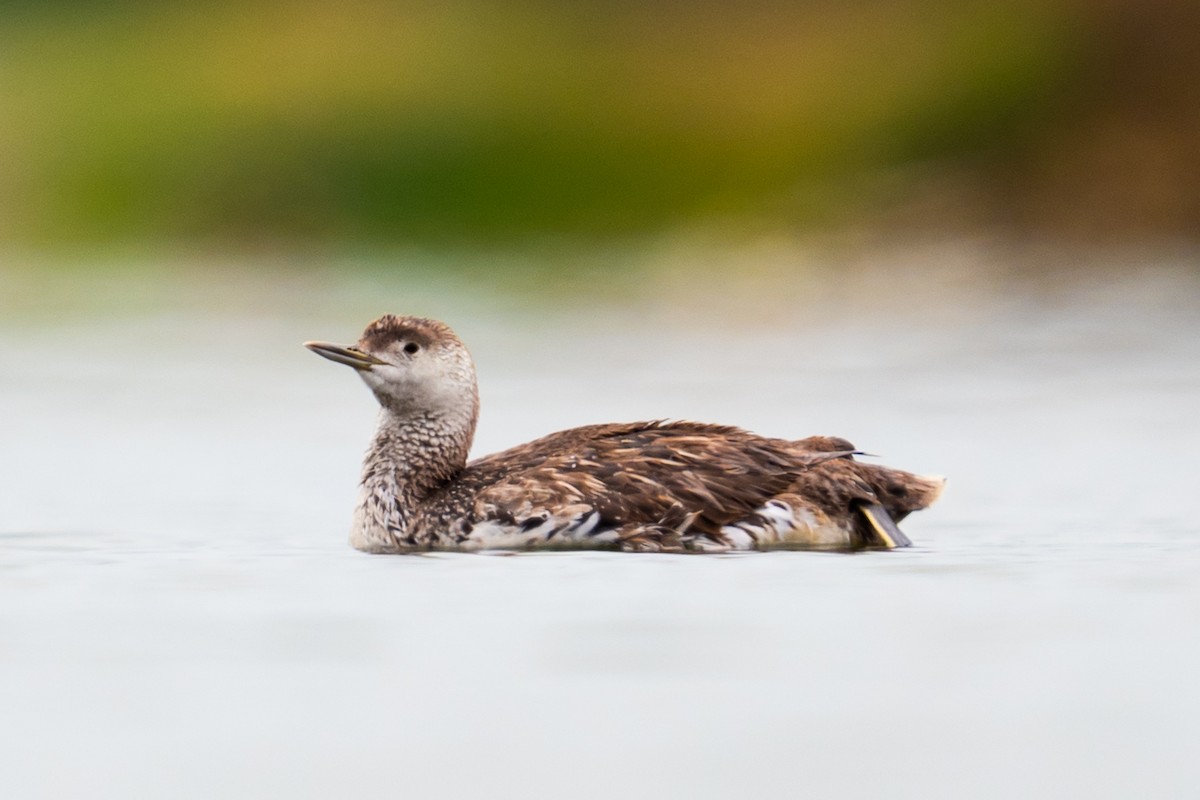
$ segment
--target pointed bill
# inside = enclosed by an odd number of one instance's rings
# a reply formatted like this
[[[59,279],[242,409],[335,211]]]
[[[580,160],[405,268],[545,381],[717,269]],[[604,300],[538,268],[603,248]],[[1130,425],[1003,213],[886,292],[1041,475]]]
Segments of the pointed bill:
[[[348,347],[320,341],[310,341],[303,344],[313,352],[329,360],[352,367],[359,370],[368,370],[373,366],[387,363],[354,347]]]

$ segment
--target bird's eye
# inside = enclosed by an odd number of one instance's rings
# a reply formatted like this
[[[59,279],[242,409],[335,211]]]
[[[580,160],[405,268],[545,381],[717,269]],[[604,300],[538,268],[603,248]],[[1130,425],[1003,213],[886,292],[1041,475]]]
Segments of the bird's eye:
[[[413,342],[409,342],[403,348],[404,352],[411,355],[416,353],[420,350],[420,346]]]

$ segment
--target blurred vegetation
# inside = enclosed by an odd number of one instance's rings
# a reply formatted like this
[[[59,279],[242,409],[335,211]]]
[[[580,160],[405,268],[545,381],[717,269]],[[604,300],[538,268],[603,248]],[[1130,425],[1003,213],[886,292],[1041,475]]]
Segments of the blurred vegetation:
[[[180,239],[222,243],[332,241],[376,242],[517,240],[557,234],[598,238],[706,223],[799,227],[830,224],[891,208],[917,209],[905,220],[918,223],[985,222],[1062,231],[1176,235],[1200,230],[1200,102],[1197,98],[1200,18],[1190,2],[976,2],[638,3],[631,0],[385,2],[381,0],[251,0],[198,2],[2,2],[0,12],[0,239],[33,245]]]

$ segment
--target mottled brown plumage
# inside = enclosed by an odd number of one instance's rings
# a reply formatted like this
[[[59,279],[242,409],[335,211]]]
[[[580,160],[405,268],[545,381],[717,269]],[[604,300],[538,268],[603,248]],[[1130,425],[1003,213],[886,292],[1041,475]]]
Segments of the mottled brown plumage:
[[[322,356],[355,367],[381,403],[381,424],[367,456],[351,540],[357,548],[376,551],[510,547],[603,547],[633,550],[720,550],[786,546],[851,548],[875,544],[894,545],[887,533],[890,524],[931,503],[941,491],[942,481],[860,462],[853,444],[841,438],[820,436],[794,441],[762,437],[734,427],[663,421],[586,426],[561,432],[466,464],[479,408],[473,367],[465,347],[448,327],[437,321],[388,315],[370,324],[354,348],[314,342],[306,345]],[[869,523],[885,512],[885,529]]]

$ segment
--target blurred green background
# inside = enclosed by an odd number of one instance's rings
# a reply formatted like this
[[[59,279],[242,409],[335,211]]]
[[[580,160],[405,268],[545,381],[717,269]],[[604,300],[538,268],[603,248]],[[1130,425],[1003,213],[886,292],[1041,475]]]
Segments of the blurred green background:
[[[1200,221],[1200,3],[1177,1],[856,2],[642,3],[624,0],[384,2],[380,0],[161,2],[3,2],[0,13],[0,243],[30,249],[184,241],[226,248],[337,245],[511,245],[557,237],[591,243],[672,230],[807,231],[862,225],[951,232],[985,226],[1081,240],[1194,237]]]

